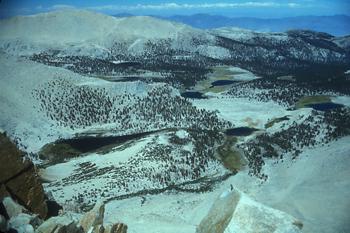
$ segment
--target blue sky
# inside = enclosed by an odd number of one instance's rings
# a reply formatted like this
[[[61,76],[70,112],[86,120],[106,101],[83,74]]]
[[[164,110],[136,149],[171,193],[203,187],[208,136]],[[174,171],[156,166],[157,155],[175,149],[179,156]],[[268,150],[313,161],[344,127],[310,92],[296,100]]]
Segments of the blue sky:
[[[149,1],[145,0],[141,1],[131,0],[78,0],[74,1],[60,0],[2,0],[0,4],[0,16],[5,17],[15,15],[31,14],[67,8],[87,9],[101,12],[109,14],[128,13],[146,15],[160,15],[189,14],[204,13],[224,15],[234,17],[243,17],[241,16],[254,17],[273,18],[280,17],[306,15],[324,15],[349,14],[350,10],[350,0],[234,0],[236,1],[222,0],[217,1],[209,0],[205,1],[191,0],[172,0],[168,1],[164,0]]]

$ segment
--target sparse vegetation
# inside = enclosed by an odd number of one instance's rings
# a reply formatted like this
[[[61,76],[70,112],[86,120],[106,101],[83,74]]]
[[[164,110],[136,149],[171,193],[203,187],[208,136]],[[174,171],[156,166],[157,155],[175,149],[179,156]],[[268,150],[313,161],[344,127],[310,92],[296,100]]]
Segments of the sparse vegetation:
[[[313,86],[313,84],[309,83],[291,82],[282,80],[263,78],[248,82],[240,83],[233,86],[231,88],[226,94],[235,97],[242,97],[256,100],[264,102],[274,101],[285,107],[290,108],[295,108],[298,101],[308,95],[308,100],[326,100],[326,96],[332,96],[348,94],[350,93],[350,88],[343,87],[340,93],[335,89],[331,87],[325,86]],[[317,96],[325,96],[319,99],[322,97],[314,97]],[[252,91],[254,90],[260,90],[258,91]]]
[[[113,124],[115,128],[113,130],[120,132],[130,131],[137,133],[149,129],[149,131],[171,128],[188,128],[213,129],[220,129],[230,127],[230,123],[219,119],[215,112],[211,112],[195,108],[188,100],[172,93],[172,89],[168,86],[159,86],[149,91],[145,97],[141,97],[129,94],[114,94],[108,92],[103,88],[95,88],[87,86],[77,86],[67,80],[63,80],[54,81],[47,83],[34,91],[32,95],[40,101],[40,110],[46,113],[47,117],[59,126],[67,127],[71,129],[82,128],[99,125],[108,124]]]
[[[224,169],[220,162],[216,157],[216,151],[218,146],[224,143],[224,135],[218,131],[194,129],[188,129],[186,140],[174,140],[174,131],[165,132],[158,135],[154,135],[152,141],[147,144],[143,150],[123,163],[100,167],[93,163],[93,161],[81,163],[77,169],[69,176],[60,181],[55,182],[48,184],[48,188],[57,192],[59,187],[77,184],[87,184],[93,181],[97,177],[105,181],[100,188],[95,188],[88,185],[81,190],[77,191],[72,200],[66,200],[77,202],[86,205],[90,205],[97,199],[103,197],[109,199],[125,195],[131,196],[144,190],[152,191],[150,190],[165,190],[169,189],[184,190],[188,192],[195,192],[209,190],[214,183],[216,179],[234,174],[236,170],[232,173]],[[160,143],[160,137],[164,137],[169,139],[168,144]]]
[[[300,118],[301,122],[297,123],[296,121],[289,125],[282,125],[281,130],[273,133],[264,133],[249,141],[238,145],[244,152],[244,154],[248,161],[248,165],[250,169],[250,174],[258,177],[264,180],[268,178],[265,174],[262,174],[261,169],[265,163],[263,158],[274,158],[277,162],[282,160],[286,156],[290,156],[290,158],[295,159],[300,155],[304,148],[311,147],[315,147],[319,145],[323,145],[339,138],[350,134],[350,108],[343,108],[321,113],[313,111],[312,114],[305,119]]]

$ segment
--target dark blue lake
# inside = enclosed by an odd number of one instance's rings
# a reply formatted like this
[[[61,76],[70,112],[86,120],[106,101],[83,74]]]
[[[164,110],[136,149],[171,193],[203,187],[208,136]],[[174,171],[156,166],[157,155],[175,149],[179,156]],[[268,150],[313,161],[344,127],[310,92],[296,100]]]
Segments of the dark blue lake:
[[[218,80],[211,83],[212,86],[220,86],[229,85],[235,83],[235,81],[229,80]]]
[[[331,103],[333,102],[329,102],[325,103],[311,104],[309,104],[305,106],[310,107],[312,108],[319,111],[326,111],[330,110],[344,107],[345,106],[341,104]]]
[[[63,144],[67,144],[71,147],[79,151],[84,153],[96,150],[108,145],[115,144],[124,143],[128,141],[136,139],[141,138],[151,133],[152,132],[147,132],[143,133],[135,134],[131,135],[119,136],[96,137],[94,137],[89,136],[78,138],[66,139],[60,140],[55,143],[57,144],[59,143]]]
[[[248,136],[252,134],[253,132],[257,131],[257,129],[248,127],[239,127],[235,128],[229,129],[225,131],[225,134],[229,136]]]
[[[187,91],[189,92],[185,92],[181,93],[181,96],[186,98],[201,99],[206,99],[205,95],[204,97],[203,94],[203,93],[192,91]]]

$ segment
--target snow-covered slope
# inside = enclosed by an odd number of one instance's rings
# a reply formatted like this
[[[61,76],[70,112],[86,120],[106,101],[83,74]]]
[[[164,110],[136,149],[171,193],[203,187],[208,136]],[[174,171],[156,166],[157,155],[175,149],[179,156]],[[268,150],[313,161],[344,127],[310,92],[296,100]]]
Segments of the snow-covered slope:
[[[322,233],[337,232],[349,232],[350,226],[348,223],[350,203],[348,196],[350,195],[350,185],[349,181],[350,171],[348,168],[350,165],[350,150],[349,137],[345,137],[341,139],[316,148],[306,149],[297,160],[293,161],[287,160],[281,163],[268,162],[265,170],[269,176],[269,181],[261,185],[256,185],[253,179],[245,177],[243,173],[233,177],[232,184],[247,193],[258,201],[293,215],[304,223],[303,232],[307,233],[318,232]]]
[[[41,86],[45,86],[53,82],[69,81],[71,88],[90,87],[97,90],[104,87],[109,92],[118,93],[122,95],[126,95],[131,94],[141,96],[146,93],[149,87],[145,84],[137,82],[133,83],[111,83],[101,80],[82,76],[67,70],[61,68],[51,67],[23,59],[1,54],[0,58],[1,64],[1,70],[0,85],[4,87],[0,94],[1,101],[0,126],[3,129],[10,135],[12,139],[18,139],[20,144],[29,151],[37,151],[46,143],[56,140],[61,137],[69,137],[74,134],[74,130],[68,127],[58,125],[56,121],[48,116],[45,112],[41,110],[42,102],[34,94]],[[63,93],[68,90],[61,89],[57,86],[49,92],[59,98],[59,93]],[[62,98],[59,102],[65,102]],[[112,126],[105,125],[107,128]]]
[[[191,33],[197,30],[186,25],[145,16],[139,16],[123,18],[117,18],[110,16],[89,11],[79,10],[64,10],[28,16],[20,16],[0,21],[0,27],[2,30],[1,39],[16,39],[27,40],[32,42],[53,43],[70,43],[89,42],[102,43],[112,38],[128,40],[138,38],[173,38],[180,34]]]
[[[245,170],[215,186],[212,192],[198,193],[180,193],[172,192],[161,195],[146,195],[123,200],[117,200],[110,202],[106,205],[106,211],[105,222],[112,222],[119,221],[127,224],[131,233],[175,233],[179,232],[186,233],[194,233],[196,228],[209,212],[218,196],[230,189],[231,185],[250,197],[250,203],[257,201],[264,210],[263,204],[289,214],[302,222],[295,222],[296,226],[303,226],[301,231],[305,233],[323,232],[321,233],[349,232],[348,218],[349,200],[349,172],[350,160],[349,153],[350,147],[349,136],[338,141],[327,144],[318,148],[312,148],[307,150],[295,161],[286,160],[282,163],[269,162],[266,169],[271,178],[266,182],[262,183],[254,177],[249,176]],[[241,226],[245,227],[243,221],[248,220],[255,221],[252,217],[256,211],[248,219],[242,218]],[[236,222],[232,220],[232,228]],[[290,216],[284,219],[294,219]],[[245,212],[243,207],[240,211]],[[242,208],[245,203],[241,203]],[[279,216],[288,216],[284,214]],[[273,212],[282,213],[277,211]]]
[[[300,229],[302,225],[298,227],[297,224],[303,224],[290,215],[263,205],[253,200],[245,194],[237,190],[232,188],[232,190],[223,192],[214,203],[206,217],[201,222],[197,229],[196,233],[229,233],[233,232],[238,233],[257,233],[255,232],[264,233],[278,232],[285,233],[301,233]]]
[[[140,43],[145,43],[149,40],[172,39],[178,39],[198,35],[202,32],[186,25],[145,16],[141,16],[122,18],[117,18],[93,12],[81,10],[64,10],[58,11],[28,16],[20,16],[0,21],[0,27],[2,32],[0,35],[1,46],[6,52],[29,54],[52,49],[67,50],[66,53],[73,49],[73,55],[83,54],[81,50],[86,50],[85,55],[95,56],[101,53],[106,57],[114,43],[125,43],[132,47]]]
[[[65,10],[67,11],[59,11],[29,16],[19,16],[3,20],[0,22],[0,26],[2,30],[1,39],[18,39],[29,42],[40,43],[57,44],[87,42],[96,42],[106,40],[108,35],[115,30],[120,20],[101,14],[85,11]]]
[[[137,133],[176,127],[190,127],[195,126],[204,129],[215,129],[229,126],[228,123],[218,118],[216,114],[212,112],[199,110],[188,101],[181,97],[178,91],[167,85],[159,83],[153,84],[148,84],[139,81],[133,82],[111,82],[89,77],[82,76],[62,68],[52,67],[19,58],[1,54],[0,59],[2,65],[1,70],[0,84],[4,89],[0,94],[1,100],[0,127],[6,131],[13,138],[21,139],[20,145],[29,152],[37,151],[45,144],[61,138],[73,137],[77,133],[95,132],[122,135]]]
[[[337,45],[345,50],[349,53],[350,53],[350,36],[346,36],[342,37],[338,37],[333,39],[333,42],[337,44]]]
[[[37,86],[43,83],[57,79],[63,79],[67,78],[73,81],[82,80],[80,76],[68,71],[26,61],[1,54],[0,58],[1,64],[1,70],[0,85],[4,88],[0,93],[1,102],[0,123],[2,128],[13,138],[18,138],[25,148],[29,146],[34,150],[38,150],[46,142],[52,140],[51,136],[55,134],[64,135],[66,130],[56,130],[50,127],[53,122],[47,119],[44,113],[37,112],[36,108],[38,107],[37,101],[33,97],[31,93]],[[40,144],[39,142],[43,140]]]
[[[220,139],[215,135],[205,135],[201,132],[180,130],[175,132],[170,130],[162,133],[155,133],[142,139],[127,142],[122,145],[114,146],[109,152],[101,151],[94,153],[89,153],[79,158],[75,158],[65,162],[48,167],[42,171],[43,178],[49,181],[45,186],[46,190],[52,192],[56,200],[65,207],[72,205],[79,207],[86,205],[92,205],[97,201],[101,199],[108,201],[124,199],[151,194],[160,194],[170,191],[184,191],[195,193],[204,191],[231,174],[214,156],[216,147]],[[176,135],[186,136],[181,139]],[[210,144],[205,143],[210,140]]]
[[[267,33],[257,32],[250,30],[239,28],[231,27],[233,28],[227,27],[222,27],[224,28],[220,28],[209,30],[207,31],[216,35],[217,35],[243,42],[249,41],[255,37],[259,37],[260,36],[264,37],[268,35],[270,39],[281,40],[287,40],[288,38],[286,34],[284,33]]]
[[[331,61],[336,61],[344,64],[349,63],[349,58],[341,45],[340,47],[340,38],[339,40],[328,34],[316,32],[299,30],[290,31],[283,33],[264,33],[248,30],[236,28],[220,28],[207,31],[219,38],[219,44],[224,47],[237,52],[233,55],[233,59],[243,60],[243,58],[238,58],[243,54],[248,57],[246,61],[257,61],[253,59],[265,59],[261,61],[264,66],[276,66],[275,70],[282,64],[287,65],[286,68],[293,69],[297,68],[289,63],[294,63],[297,59],[302,62],[321,63],[328,63]],[[294,62],[290,59],[296,60]]]
[[[181,34],[185,34],[200,33],[200,31],[183,24],[172,22],[171,21],[161,20],[154,18],[146,16],[138,16],[134,17],[121,18],[118,22],[116,29],[120,31],[116,33],[130,37],[143,38],[151,39],[152,38],[162,39],[167,38],[175,38]]]

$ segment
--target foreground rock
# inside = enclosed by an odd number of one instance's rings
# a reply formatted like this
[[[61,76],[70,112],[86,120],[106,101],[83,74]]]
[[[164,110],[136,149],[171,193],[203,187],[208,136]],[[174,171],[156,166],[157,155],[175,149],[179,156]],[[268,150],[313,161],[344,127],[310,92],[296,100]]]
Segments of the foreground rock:
[[[83,228],[85,232],[87,232],[91,229],[100,229],[103,223],[104,214],[105,208],[104,204],[102,202],[98,202],[93,209],[85,214],[80,221],[80,223]],[[99,232],[100,232],[100,230],[96,231]]]
[[[2,203],[9,219],[10,218],[17,216],[22,213],[26,212],[25,208],[17,203],[10,197],[5,197],[2,202]]]
[[[33,214],[10,198],[6,197],[0,204],[0,232],[36,233],[127,233],[127,226],[121,223],[118,223],[109,225],[105,225],[103,221],[105,208],[103,202],[97,203],[93,209],[83,215],[77,213],[69,212],[63,213],[59,216],[49,218],[45,221],[41,219],[38,215]]]
[[[0,192],[0,200],[8,196],[10,196],[27,209],[32,212],[38,214],[43,218],[46,218],[48,211],[45,194],[41,183],[36,174],[35,168],[32,162],[24,158],[24,153],[17,149],[15,144],[8,139],[5,134],[1,133],[0,136],[0,185],[1,183]]]
[[[9,228],[15,229],[20,233],[34,233],[34,228],[33,224],[35,221],[35,216],[23,213],[20,213],[19,215],[12,217],[9,221]]]
[[[81,218],[80,223],[85,232],[100,233],[127,233],[127,227],[126,225],[121,223],[117,223],[112,225],[103,225],[104,214],[105,210],[105,206],[103,202],[98,202],[92,210],[88,212]]]
[[[59,216],[50,218],[38,227],[35,232],[38,233],[59,233],[84,233],[84,230],[77,223],[74,219],[67,215],[63,215],[65,216]]]
[[[108,226],[105,231],[104,233],[127,233],[127,225],[120,223],[118,223],[111,226]]]
[[[237,190],[231,190],[233,191],[223,193],[214,203],[208,214],[201,222],[197,229],[196,233],[227,233],[231,232],[240,233],[257,233],[255,232],[264,233],[301,233],[302,223],[293,217],[283,212],[263,205],[249,198],[248,196]]]
[[[24,153],[17,149],[15,144],[10,141],[4,133],[0,133],[0,214],[0,232],[5,232],[12,231],[22,233],[88,233],[127,233],[127,225],[119,223],[112,225],[104,226],[103,221],[105,208],[102,202],[97,203],[93,209],[82,216],[74,213],[66,213],[59,216],[49,218],[46,221],[42,220],[51,216],[48,206],[52,209],[57,210],[61,207],[52,201],[48,201],[43,189],[42,185],[38,177],[33,163],[24,157]]]

